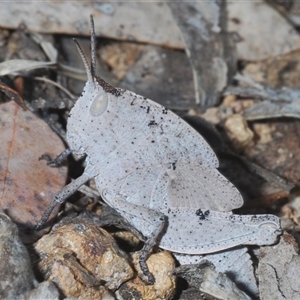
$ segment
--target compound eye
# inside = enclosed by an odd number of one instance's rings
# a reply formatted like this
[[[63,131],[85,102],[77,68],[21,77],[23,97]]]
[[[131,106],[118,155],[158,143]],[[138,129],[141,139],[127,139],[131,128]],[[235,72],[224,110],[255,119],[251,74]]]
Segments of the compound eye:
[[[108,96],[106,92],[103,91],[95,97],[90,107],[90,112],[91,116],[96,117],[100,116],[103,112],[104,113],[107,108],[108,104]]]

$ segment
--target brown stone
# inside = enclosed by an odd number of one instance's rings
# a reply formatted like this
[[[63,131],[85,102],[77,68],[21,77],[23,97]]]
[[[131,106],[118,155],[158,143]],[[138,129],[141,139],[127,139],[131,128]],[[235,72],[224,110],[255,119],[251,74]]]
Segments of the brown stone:
[[[45,276],[47,280],[52,280],[56,283],[66,296],[82,297],[82,299],[87,299],[83,295],[89,291],[98,295],[104,293],[108,293],[106,289],[113,290],[117,289],[122,283],[133,277],[133,271],[128,262],[126,254],[118,248],[113,238],[103,229],[92,225],[82,224],[70,224],[61,227],[40,239],[35,245],[35,249],[42,258],[38,265],[40,272]],[[92,299],[99,299],[96,296]]]
[[[153,275],[155,279],[155,283],[152,285],[148,285],[139,278],[138,277],[131,280],[122,285],[120,289],[116,292],[119,298],[117,299],[145,299],[149,300],[164,299],[171,299],[175,291],[175,279],[177,278],[169,273],[175,268],[175,263],[174,259],[171,254],[167,251],[163,251],[158,253],[150,255],[149,259],[147,260],[147,264],[150,271]],[[133,262],[135,267],[140,274],[140,269],[138,261],[139,256],[138,252],[133,255]]]

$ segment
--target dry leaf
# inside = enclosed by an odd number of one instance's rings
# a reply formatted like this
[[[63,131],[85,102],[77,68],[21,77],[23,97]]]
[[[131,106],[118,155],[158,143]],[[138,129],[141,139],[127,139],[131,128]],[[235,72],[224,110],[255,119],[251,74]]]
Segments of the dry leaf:
[[[186,52],[189,58],[191,66],[193,70],[194,80],[196,105],[201,108],[205,108],[214,106],[220,102],[220,94],[235,71],[236,65],[236,55],[235,46],[230,36],[223,30],[226,26],[224,21],[226,13],[225,1],[210,1],[184,1],[184,3],[176,1],[169,1],[168,4],[181,31],[186,47]]]
[[[64,186],[66,179],[66,168],[51,168],[46,165],[45,161],[39,161],[39,157],[46,152],[54,156],[64,150],[64,145],[60,139],[49,127],[46,123],[29,111],[24,111],[15,103],[11,101],[0,106],[1,153],[0,164],[0,209],[10,216],[14,222],[24,226],[28,226],[35,225],[51,202],[55,194]],[[58,207],[53,213],[54,216],[57,213]]]
[[[89,16],[93,14],[97,33],[101,32],[103,36],[120,40],[133,40],[141,42],[158,44],[176,48],[183,48],[183,46],[178,29],[166,5],[160,2],[156,3],[144,3],[139,1],[131,2],[119,2],[109,3],[78,1],[58,1],[49,1],[39,2],[39,6],[34,2],[26,1],[1,3],[0,18],[0,27],[9,28],[17,28],[22,20],[30,31],[39,31],[45,33],[56,33],[74,35],[82,34],[86,35],[90,35]]]
[[[262,0],[256,1],[230,1],[227,2],[228,18],[228,30],[234,34],[238,52],[239,59],[252,60],[258,60],[273,56],[290,52],[300,47],[300,39],[296,29],[294,29],[284,17]]]
[[[118,86],[129,90],[133,90],[137,93],[154,100],[170,109],[185,110],[195,106],[192,71],[189,64],[188,59],[184,52],[171,50],[149,45],[145,47],[144,51],[140,55],[139,59],[133,64],[124,77],[118,84]],[[173,64],[175,60],[177,64]]]
[[[27,110],[26,106],[24,101],[17,91],[16,91],[12,89],[6,85],[2,83],[0,85],[0,91],[1,91],[7,95],[11,100],[15,101],[18,105],[22,107],[23,110]]]
[[[11,74],[15,72],[26,71],[39,68],[45,68],[51,66],[53,66],[57,63],[53,62],[33,61],[33,60],[13,59],[11,60],[5,61],[1,63],[0,64],[0,76]]]

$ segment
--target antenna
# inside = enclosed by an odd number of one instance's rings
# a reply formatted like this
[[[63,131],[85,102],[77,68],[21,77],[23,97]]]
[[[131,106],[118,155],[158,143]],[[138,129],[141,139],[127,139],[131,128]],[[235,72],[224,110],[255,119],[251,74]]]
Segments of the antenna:
[[[93,17],[94,16],[90,15],[91,33],[91,70],[92,76],[95,76],[96,72],[97,63],[96,54],[96,39],[94,23]]]
[[[85,57],[84,53],[77,40],[74,38],[73,40],[75,43],[78,51],[80,55],[84,65],[86,72],[88,80],[88,82],[92,83],[94,82],[93,75],[89,66],[86,56]]]

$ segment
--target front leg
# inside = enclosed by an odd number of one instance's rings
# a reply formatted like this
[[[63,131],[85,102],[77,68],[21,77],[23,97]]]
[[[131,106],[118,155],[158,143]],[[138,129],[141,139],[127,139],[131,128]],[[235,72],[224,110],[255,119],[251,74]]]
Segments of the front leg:
[[[146,263],[150,251],[156,243],[161,233],[162,233],[167,222],[167,218],[164,214],[149,208],[133,204],[124,200],[121,196],[114,193],[108,190],[103,190],[102,195],[103,199],[112,207],[118,211],[129,223],[140,231],[147,239],[141,252],[139,259],[139,263],[143,274],[145,275],[146,279],[145,281],[149,284],[153,284],[155,280],[153,276],[150,272]]]
[[[71,149],[66,149],[55,158],[53,159],[47,154],[46,153],[40,156],[39,159],[40,160],[46,160],[48,166],[55,167],[61,166],[63,162],[64,162],[67,157],[72,151]]]
[[[35,227],[35,230],[40,230],[45,224],[49,218],[51,214],[51,213],[56,206],[57,205],[62,203],[65,202],[68,197],[73,194],[85,183],[90,179],[94,177],[94,175],[92,175],[88,172],[85,170],[83,174],[79,177],[64,187],[61,191],[56,194],[52,202],[48,208],[44,212],[42,217]]]

